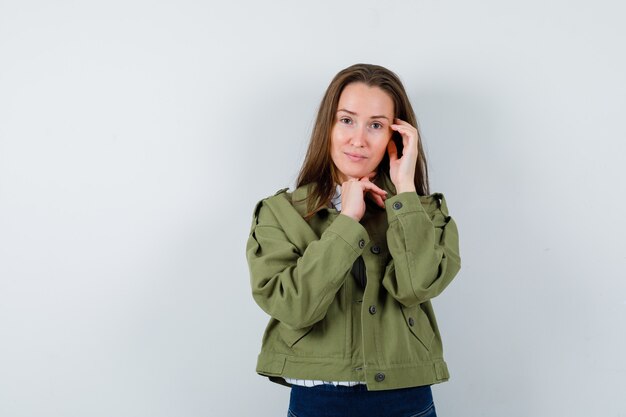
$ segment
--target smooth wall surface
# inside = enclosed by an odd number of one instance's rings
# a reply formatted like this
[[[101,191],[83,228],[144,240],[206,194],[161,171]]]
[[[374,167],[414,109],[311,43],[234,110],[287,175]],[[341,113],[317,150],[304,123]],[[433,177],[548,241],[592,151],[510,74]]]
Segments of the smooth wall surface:
[[[251,299],[244,248],[255,201],[293,183],[304,154],[317,104],[334,73],[355,62],[379,63],[397,72],[405,83],[418,114],[430,167],[432,190],[444,192],[460,230],[463,267],[455,282],[435,302],[452,380],[433,388],[440,417],[626,416],[626,266],[625,125],[626,107],[625,6],[619,1],[372,1],[266,2],[156,1],[45,2],[40,1],[0,1],[0,417],[285,416],[289,391],[253,373],[266,317]]]

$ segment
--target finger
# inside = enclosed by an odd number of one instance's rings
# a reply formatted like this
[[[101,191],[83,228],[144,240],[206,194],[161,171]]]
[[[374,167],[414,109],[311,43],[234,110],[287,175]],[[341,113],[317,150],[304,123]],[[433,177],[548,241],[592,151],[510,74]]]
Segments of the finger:
[[[355,178],[351,178],[341,184],[341,186],[342,190],[346,190],[352,188],[352,184],[359,181]]]
[[[418,139],[416,135],[410,134],[404,135],[403,133],[402,137],[403,141],[403,146],[408,150],[413,149],[417,150]]]
[[[391,124],[390,127],[392,130],[409,132],[415,134],[417,134],[417,129],[412,126],[408,124]]]
[[[359,183],[362,187],[363,192],[373,192],[381,195],[382,196],[386,196],[388,192],[384,190],[379,187],[375,184],[371,182],[367,176],[366,177],[362,177],[359,182]]]
[[[396,131],[401,135],[403,142],[404,147],[408,146],[412,139],[417,138],[417,131],[411,127],[410,126],[392,125],[392,129]]]
[[[361,183],[365,192],[371,192],[379,195],[382,196],[387,194],[387,192],[376,185],[368,181],[362,181]]]
[[[365,196],[374,202],[378,205],[384,208],[384,202],[387,198],[387,196],[385,195],[380,195],[374,192],[367,191]]]
[[[390,127],[394,130],[405,130],[414,133],[417,137],[417,129],[412,125],[406,122],[399,119],[395,119],[396,122],[390,125]]]
[[[413,127],[413,125],[412,125],[406,121],[402,119],[398,118],[394,118],[394,123],[399,124],[401,124]]]
[[[376,204],[381,207],[384,208],[384,198],[376,194],[371,194],[371,193],[369,194]]]

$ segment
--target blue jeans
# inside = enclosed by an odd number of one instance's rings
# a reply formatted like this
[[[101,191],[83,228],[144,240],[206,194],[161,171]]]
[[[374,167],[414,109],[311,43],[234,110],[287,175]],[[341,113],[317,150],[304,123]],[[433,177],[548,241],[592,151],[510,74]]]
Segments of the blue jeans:
[[[354,387],[323,385],[312,387],[304,387],[293,385],[291,391],[288,417],[436,417],[436,413],[430,386],[425,386],[391,390],[377,391],[367,391],[365,385],[358,385]]]

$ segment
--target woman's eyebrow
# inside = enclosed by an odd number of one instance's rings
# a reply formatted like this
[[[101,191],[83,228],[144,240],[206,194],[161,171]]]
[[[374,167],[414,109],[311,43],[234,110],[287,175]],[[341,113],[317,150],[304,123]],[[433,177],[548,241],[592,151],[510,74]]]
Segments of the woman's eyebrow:
[[[338,109],[337,112],[345,112],[351,115],[357,115],[357,113],[350,111],[346,109]],[[391,120],[386,116],[382,115],[373,115],[375,116],[371,116],[370,119],[374,119],[383,118],[389,120],[387,121]]]

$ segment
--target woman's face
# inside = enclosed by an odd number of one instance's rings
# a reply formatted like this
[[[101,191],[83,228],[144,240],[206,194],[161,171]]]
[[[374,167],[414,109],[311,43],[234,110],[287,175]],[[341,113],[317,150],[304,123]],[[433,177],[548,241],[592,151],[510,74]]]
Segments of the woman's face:
[[[333,127],[331,133],[331,158],[338,170],[341,182],[354,178],[359,179],[375,171],[383,157],[392,134],[390,126],[393,122],[394,106],[391,97],[379,87],[371,87],[357,81],[346,86],[342,92],[340,97]]]

